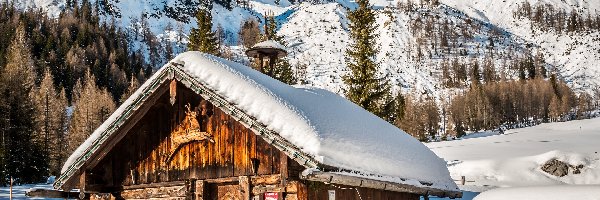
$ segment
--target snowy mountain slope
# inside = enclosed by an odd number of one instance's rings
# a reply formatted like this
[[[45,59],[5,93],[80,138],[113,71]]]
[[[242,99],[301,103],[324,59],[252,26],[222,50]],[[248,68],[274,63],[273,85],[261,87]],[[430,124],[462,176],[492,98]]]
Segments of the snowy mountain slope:
[[[595,63],[600,63],[600,41],[598,32],[586,34],[562,35],[551,32],[541,32],[532,28],[528,19],[515,19],[513,13],[521,3],[527,1],[533,5],[540,3],[546,3],[569,11],[574,8],[582,13],[596,13],[600,11],[600,2],[591,0],[510,0],[498,1],[476,0],[441,0],[442,5],[432,8],[422,8],[415,12],[408,14],[396,8],[398,1],[405,2],[407,0],[371,0],[376,9],[380,50],[377,59],[382,66],[381,73],[388,74],[395,91],[401,90],[437,96],[451,91],[444,88],[440,82],[441,71],[439,64],[442,60],[461,57],[466,61],[476,59],[482,61],[489,38],[493,36],[497,45],[493,47],[498,56],[494,60],[497,71],[506,70],[501,68],[503,62],[512,58],[508,51],[514,51],[519,56],[524,54],[523,46],[532,46],[532,51],[541,50],[546,56],[547,67],[551,69],[556,68],[561,78],[580,91],[588,91],[592,88],[600,86],[600,71]],[[237,34],[240,29],[240,25],[245,19],[254,18],[261,22],[265,14],[275,14],[279,25],[279,35],[283,36],[289,48],[290,53],[288,57],[293,65],[306,65],[307,69],[307,84],[342,94],[343,83],[341,78],[347,71],[344,61],[344,54],[349,42],[346,15],[348,10],[356,6],[354,1],[347,0],[325,1],[321,3],[291,3],[286,0],[281,0],[278,4],[273,0],[251,0],[248,7],[239,6],[234,0],[231,11],[215,3],[212,10],[214,30],[222,29],[225,43],[236,55],[237,61],[246,62],[243,48],[238,46]],[[116,20],[134,35],[145,27],[150,29],[161,42],[171,41],[176,46],[175,53],[183,52],[187,43],[186,35],[195,24],[193,17],[186,23],[180,22],[164,12],[160,12],[163,7],[173,7],[186,13],[186,7],[179,1],[139,0],[141,1],[119,1],[115,6],[120,10],[121,17]],[[452,29],[457,32],[465,30],[474,36],[459,42],[460,47],[466,51],[467,56],[448,55],[435,51],[436,41],[411,32],[410,24],[419,16],[432,16],[439,21],[448,20]],[[48,12],[57,13],[64,3],[59,0],[21,0],[22,4],[31,7],[45,7]],[[417,59],[417,43],[421,43],[420,48],[424,56],[422,60]],[[133,47],[147,51],[147,47],[138,39],[140,44]],[[507,70],[509,76],[516,77],[516,71]]]
[[[600,36],[598,32],[583,34],[573,34],[569,35],[552,32],[542,32],[531,27],[531,21],[522,18],[516,19],[512,13],[519,8],[517,7],[526,1],[533,5],[548,4],[552,5],[555,9],[563,9],[569,12],[575,11],[584,15],[588,13],[592,15],[600,13],[600,1],[592,0],[510,0],[498,1],[476,0],[439,0],[443,3],[460,10],[472,17],[493,24],[506,30],[513,34],[523,38],[526,42],[534,44],[537,46],[547,55],[546,62],[553,66],[555,66],[561,76],[576,90],[589,92],[591,88],[600,87],[600,68],[597,63],[600,63],[600,40],[596,39]]]
[[[289,46],[291,62],[308,66],[309,84],[340,93],[343,86],[341,76],[349,72],[345,69],[344,57],[345,51],[349,44],[346,14],[348,10],[339,3],[333,3],[314,5],[305,3],[296,8],[281,27],[279,34],[284,37]],[[440,82],[441,70],[438,66],[443,59],[449,59],[456,56],[433,52],[430,46],[434,41],[425,39],[422,49],[426,57],[423,62],[416,61],[416,46],[418,38],[410,32],[409,23],[420,15],[432,15],[439,21],[448,20],[452,25],[451,29],[460,30],[457,24],[466,24],[467,16],[449,7],[443,5],[435,9],[422,9],[418,13],[406,14],[393,7],[387,7],[376,12],[378,28],[376,32],[379,36],[377,41],[380,51],[377,58],[381,65],[381,74],[389,74],[391,85],[396,86],[396,89],[411,90],[436,96],[443,90]],[[483,50],[478,51],[477,46],[486,46],[492,31],[497,27],[474,20],[474,24],[480,24],[479,28],[470,30],[474,38],[460,43],[472,58],[481,59]],[[506,59],[506,49],[511,48],[518,52],[522,53],[523,40],[509,33],[496,37],[497,44],[493,50],[498,53],[497,70],[501,70],[500,65],[502,59]]]
[[[30,9],[35,10],[40,9],[47,13],[49,17],[58,17],[58,14],[64,9],[65,1],[66,0],[19,0],[15,1],[11,0],[0,0],[0,3],[5,3],[9,4],[14,3],[14,6],[21,9]]]

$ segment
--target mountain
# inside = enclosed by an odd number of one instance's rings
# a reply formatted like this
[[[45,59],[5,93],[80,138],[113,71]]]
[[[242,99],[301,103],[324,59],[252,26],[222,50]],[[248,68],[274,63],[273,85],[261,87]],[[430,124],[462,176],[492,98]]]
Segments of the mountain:
[[[445,87],[441,62],[457,59],[466,64],[476,61],[482,64],[486,58],[491,59],[497,72],[516,79],[519,75],[518,69],[510,66],[511,61],[540,53],[544,55],[544,69],[554,71],[576,91],[592,92],[600,86],[600,70],[595,63],[600,63],[600,33],[599,29],[565,33],[558,33],[552,30],[541,30],[531,19],[514,14],[526,3],[532,6],[541,5],[551,6],[555,11],[563,10],[567,13],[576,12],[582,16],[597,16],[600,12],[600,2],[588,0],[508,0],[498,1],[476,0],[450,0],[412,1],[412,9],[406,8],[411,0],[371,0],[377,14],[379,52],[377,59],[380,63],[382,74],[387,74],[396,91],[412,92],[440,97],[461,90]],[[254,18],[262,22],[265,14],[275,15],[279,26],[278,34],[282,36],[288,48],[290,63],[295,66],[306,66],[306,83],[341,94],[343,86],[341,76],[349,71],[345,67],[344,54],[349,42],[347,12],[356,6],[355,2],[347,0],[300,2],[284,0],[251,0],[247,1],[214,1],[212,8],[214,30],[222,29],[223,41],[235,55],[237,62],[248,62],[243,53],[244,48],[238,45],[238,34],[241,24],[245,19]],[[104,19],[108,21],[113,18],[131,33],[133,40],[140,40],[133,48],[148,49],[137,35],[144,29],[152,31],[158,40],[175,43],[175,53],[184,51],[187,33],[195,25],[193,14],[198,2],[186,0],[161,1],[153,0],[127,1],[105,0],[98,3],[105,10]],[[23,8],[41,8],[53,16],[57,16],[60,10],[65,9],[65,2],[58,0],[22,0],[16,5]]]

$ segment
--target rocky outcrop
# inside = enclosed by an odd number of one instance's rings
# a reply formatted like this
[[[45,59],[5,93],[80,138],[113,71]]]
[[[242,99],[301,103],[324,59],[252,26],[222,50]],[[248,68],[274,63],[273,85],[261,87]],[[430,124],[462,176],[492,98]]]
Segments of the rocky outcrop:
[[[561,177],[568,175],[570,170],[568,169],[572,169],[572,174],[580,174],[581,170],[584,166],[580,164],[580,165],[575,166],[565,162],[553,158],[542,165],[541,170],[545,172],[554,176]]]

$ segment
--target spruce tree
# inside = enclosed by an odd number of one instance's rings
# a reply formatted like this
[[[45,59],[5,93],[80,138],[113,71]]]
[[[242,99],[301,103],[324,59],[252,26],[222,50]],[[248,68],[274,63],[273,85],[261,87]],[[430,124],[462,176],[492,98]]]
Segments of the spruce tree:
[[[352,73],[343,76],[343,80],[346,85],[345,92],[346,98],[367,110],[381,117],[383,112],[380,106],[384,104],[385,96],[389,93],[390,87],[384,77],[378,77],[377,74],[379,67],[375,59],[378,50],[375,45],[377,36],[374,32],[376,28],[375,13],[369,5],[369,0],[359,0],[357,9],[349,12],[348,17],[350,24],[350,36],[352,42],[346,52],[346,64]]]
[[[479,85],[480,84],[481,76],[480,72],[479,65],[478,61],[475,58],[472,62],[471,73],[471,87],[475,87]]]
[[[189,37],[188,50],[195,51],[199,51],[210,54],[217,55],[218,53],[218,39],[215,34],[212,30],[212,18],[210,10],[203,9],[199,9],[196,15],[197,24],[197,28],[192,28]]]

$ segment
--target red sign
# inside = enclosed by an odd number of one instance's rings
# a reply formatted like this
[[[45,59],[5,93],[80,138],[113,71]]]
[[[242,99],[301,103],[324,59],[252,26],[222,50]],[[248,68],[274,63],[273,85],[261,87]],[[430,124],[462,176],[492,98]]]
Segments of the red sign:
[[[278,193],[274,192],[268,192],[264,193],[264,200],[278,200]]]

